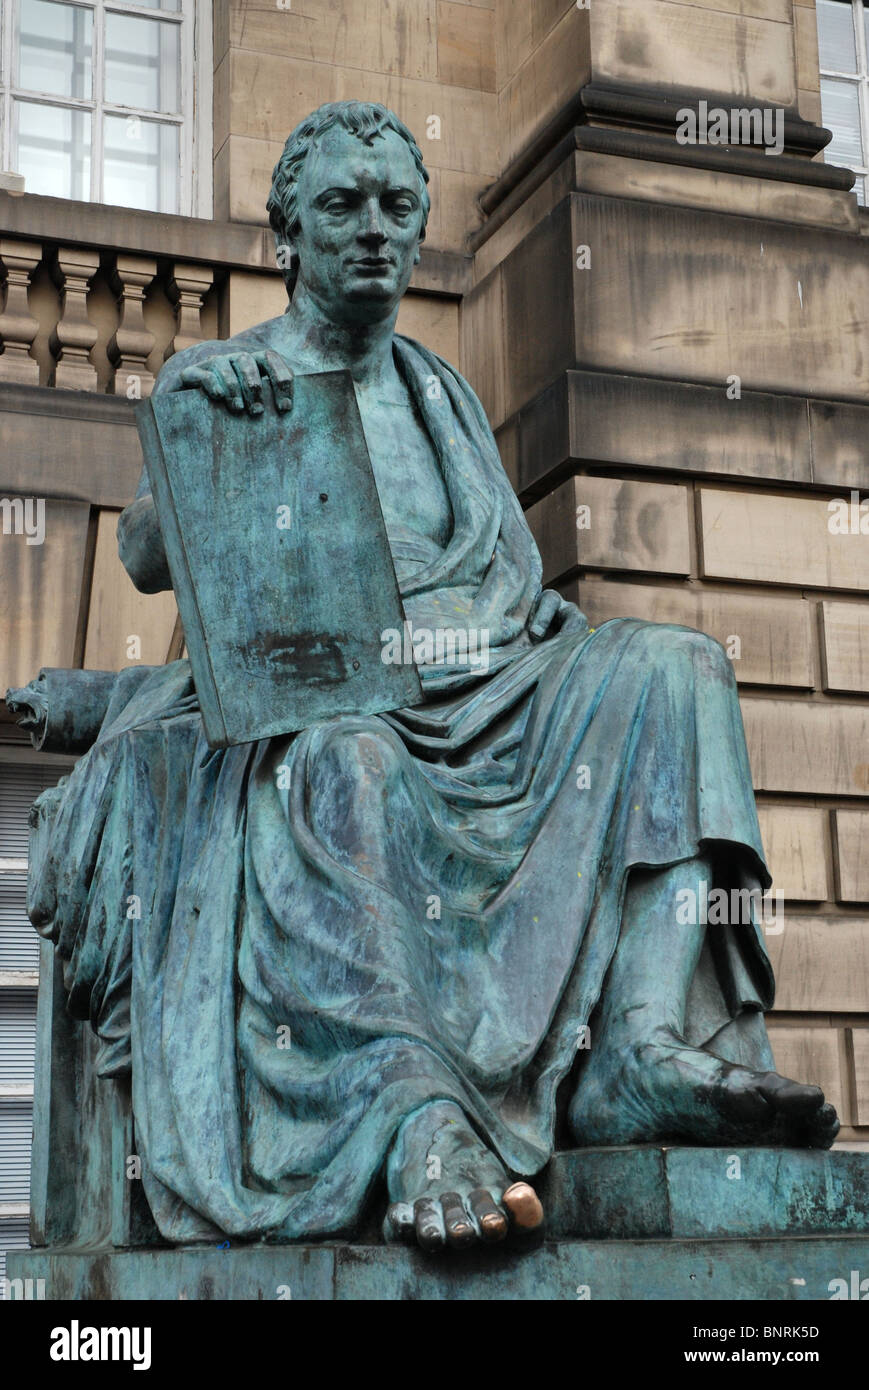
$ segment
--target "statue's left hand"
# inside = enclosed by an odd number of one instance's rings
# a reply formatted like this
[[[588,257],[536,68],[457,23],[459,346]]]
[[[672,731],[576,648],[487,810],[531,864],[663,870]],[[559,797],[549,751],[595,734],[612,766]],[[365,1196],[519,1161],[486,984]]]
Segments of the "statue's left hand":
[[[252,352],[239,351],[206,357],[197,365],[184,368],[180,374],[178,389],[201,389],[215,402],[224,402],[231,412],[258,415],[263,412],[262,393],[263,376],[269,379],[278,411],[285,412],[293,408],[294,372],[278,353],[270,349]]]
[[[563,605],[563,601],[560,594],[556,590],[542,590],[538,597],[536,607],[529,623],[529,631],[533,640],[541,641],[546,638],[553,623],[559,615]]]

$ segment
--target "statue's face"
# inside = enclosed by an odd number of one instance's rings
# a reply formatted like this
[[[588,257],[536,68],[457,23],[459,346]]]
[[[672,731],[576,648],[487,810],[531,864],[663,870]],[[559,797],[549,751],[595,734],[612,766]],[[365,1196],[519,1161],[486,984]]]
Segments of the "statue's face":
[[[327,131],[307,156],[298,185],[299,227],[293,245],[299,256],[299,280],[334,323],[375,322],[389,316],[403,296],[419,257],[422,210],[419,179],[412,153],[403,139],[392,131],[374,139],[370,146],[340,127]]]

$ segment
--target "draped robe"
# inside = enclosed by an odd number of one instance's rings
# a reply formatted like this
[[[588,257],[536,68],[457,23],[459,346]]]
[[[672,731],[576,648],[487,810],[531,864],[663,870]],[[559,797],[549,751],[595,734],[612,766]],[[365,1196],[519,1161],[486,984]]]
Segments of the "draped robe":
[[[723,887],[768,886],[732,668],[719,644],[693,630],[623,618],[592,630],[577,608],[564,600],[542,641],[530,632],[541,597],[541,559],[499,458],[482,406],[458,373],[417,343],[396,336],[394,356],[431,437],[452,506],[454,528],[446,548],[404,532],[389,535],[407,619],[416,630],[465,627],[489,634],[489,664],[423,666],[424,703],[392,714],[324,720],[295,735],[214,751],[206,745],[188,661],[119,673],[97,741],[65,782],[31,900],[33,924],[58,947],[72,1013],[89,1020],[100,1040],[98,1068],[106,1077],[132,1071],[133,1113],[146,1193],[162,1235],[173,1243],[215,1238],[287,1240],[348,1234],[357,1227],[401,1121],[431,1098],[452,1098],[513,1173],[534,1175],[553,1152],[558,1089],[573,1069],[619,941],[627,879],[632,868],[676,865],[712,854]],[[686,1001],[686,1036],[736,1061],[771,1064],[760,1011],[772,1003],[772,977],[759,925],[711,927]]]

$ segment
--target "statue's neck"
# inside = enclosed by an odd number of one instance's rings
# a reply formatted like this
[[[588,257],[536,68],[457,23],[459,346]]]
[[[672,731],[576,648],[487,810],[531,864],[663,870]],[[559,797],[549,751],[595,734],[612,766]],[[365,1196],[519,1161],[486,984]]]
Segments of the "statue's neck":
[[[304,287],[299,285],[285,317],[285,340],[288,356],[314,371],[350,370],[358,386],[375,386],[389,382],[397,375],[393,357],[393,341],[398,305],[383,319],[375,323],[337,323],[328,317]]]

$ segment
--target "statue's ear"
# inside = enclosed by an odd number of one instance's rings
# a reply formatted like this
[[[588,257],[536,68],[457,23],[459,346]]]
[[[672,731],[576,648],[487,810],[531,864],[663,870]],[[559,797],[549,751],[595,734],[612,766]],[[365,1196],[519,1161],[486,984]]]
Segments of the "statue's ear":
[[[419,265],[421,260],[421,247],[422,246],[418,245],[416,251],[414,259],[414,265]]]

